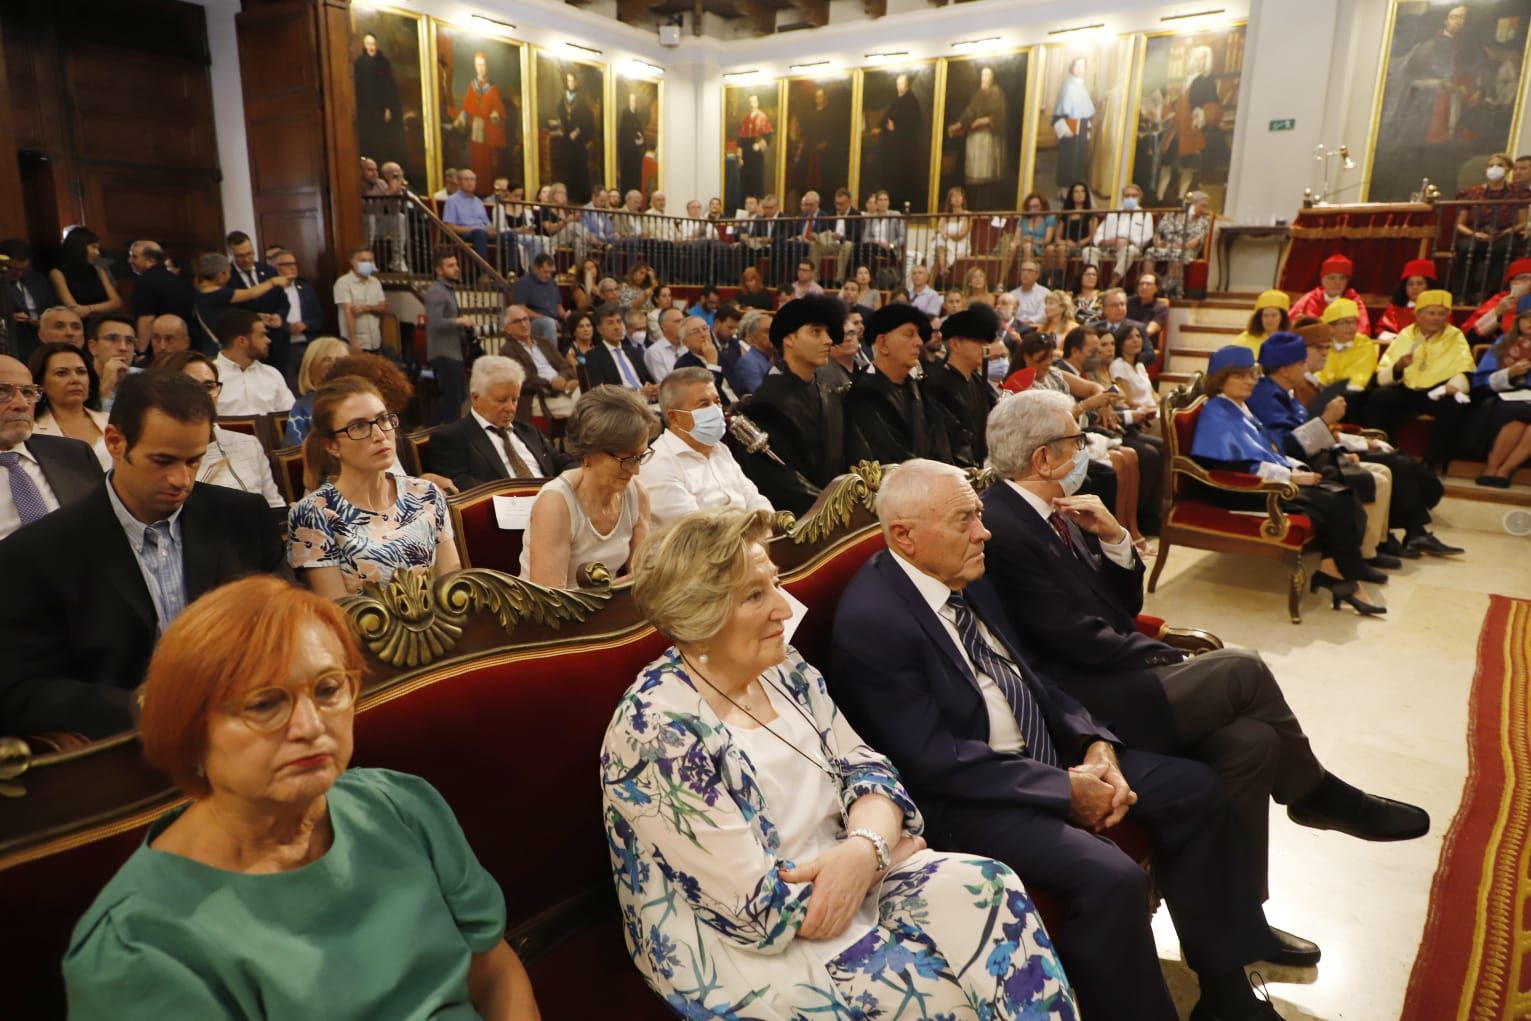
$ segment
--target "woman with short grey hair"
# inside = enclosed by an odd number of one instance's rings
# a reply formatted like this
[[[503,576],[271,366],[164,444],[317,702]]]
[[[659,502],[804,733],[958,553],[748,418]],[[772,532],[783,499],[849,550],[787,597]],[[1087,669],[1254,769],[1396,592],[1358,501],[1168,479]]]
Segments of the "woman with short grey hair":
[[[221,346],[215,333],[220,316],[230,305],[252,301],[265,295],[275,287],[287,287],[292,280],[280,274],[262,281],[253,287],[237,288],[230,285],[231,273],[231,262],[227,256],[216,252],[206,252],[197,258],[197,293],[195,297],[196,326],[203,334],[203,343],[196,346],[215,351]]]
[[[583,564],[602,563],[614,579],[625,574],[633,552],[648,532],[649,500],[638,478],[639,467],[653,455],[651,444],[659,430],[659,422],[642,398],[622,387],[602,385],[581,396],[568,420],[564,449],[581,463],[545,485],[534,503],[521,554],[520,576],[537,584],[552,587],[578,587],[578,571]]]

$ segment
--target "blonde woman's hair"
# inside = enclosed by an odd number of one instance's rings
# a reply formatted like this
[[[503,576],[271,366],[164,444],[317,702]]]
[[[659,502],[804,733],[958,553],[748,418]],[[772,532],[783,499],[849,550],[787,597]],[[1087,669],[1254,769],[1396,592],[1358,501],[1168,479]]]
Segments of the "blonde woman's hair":
[[[326,336],[315,339],[308,344],[301,362],[297,380],[299,396],[305,395],[316,390],[323,381],[315,378],[318,365],[325,359],[333,356],[337,359],[345,357],[350,351],[346,342],[333,336]]]
[[[648,537],[637,552],[633,598],[646,620],[674,642],[699,642],[713,638],[723,629],[750,568],[749,549],[766,541],[772,530],[772,514],[766,510],[694,511]]]

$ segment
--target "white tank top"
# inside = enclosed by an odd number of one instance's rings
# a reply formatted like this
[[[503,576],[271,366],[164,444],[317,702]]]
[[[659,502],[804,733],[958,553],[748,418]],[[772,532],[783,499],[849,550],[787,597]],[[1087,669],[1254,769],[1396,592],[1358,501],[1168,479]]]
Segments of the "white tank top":
[[[565,586],[569,588],[578,587],[577,571],[583,564],[597,562],[605,564],[614,579],[629,557],[630,545],[638,514],[638,483],[635,477],[623,493],[618,520],[610,532],[603,535],[597,531],[579,503],[578,498],[565,473],[542,486],[541,494],[556,493],[566,504],[570,519],[570,555]],[[530,543],[523,543],[520,561],[520,577],[530,579]]]

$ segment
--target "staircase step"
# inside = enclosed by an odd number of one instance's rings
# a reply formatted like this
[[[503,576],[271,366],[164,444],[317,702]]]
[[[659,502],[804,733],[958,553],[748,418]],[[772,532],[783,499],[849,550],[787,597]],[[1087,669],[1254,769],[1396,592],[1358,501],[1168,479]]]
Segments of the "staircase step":
[[[1198,334],[1228,336],[1237,336],[1244,332],[1244,328],[1236,325],[1211,324],[1188,322],[1179,326],[1179,331],[1183,334]]]
[[[1481,503],[1496,504],[1508,506],[1531,507],[1531,484],[1515,484],[1509,489],[1496,489],[1477,486],[1471,479],[1455,478],[1453,473],[1442,479],[1446,496]],[[1525,470],[1517,474],[1517,478],[1525,476]]]

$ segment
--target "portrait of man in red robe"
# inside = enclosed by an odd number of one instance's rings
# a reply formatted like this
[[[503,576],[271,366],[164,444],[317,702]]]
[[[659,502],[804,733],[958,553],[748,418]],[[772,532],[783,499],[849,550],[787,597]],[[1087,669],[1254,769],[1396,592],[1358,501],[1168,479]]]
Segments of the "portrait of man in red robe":
[[[469,164],[483,187],[488,188],[501,162],[501,158],[510,141],[507,129],[509,117],[498,87],[489,80],[487,59],[481,51],[474,55],[475,76],[466,89],[455,118],[455,126],[467,133],[469,144]]]

